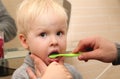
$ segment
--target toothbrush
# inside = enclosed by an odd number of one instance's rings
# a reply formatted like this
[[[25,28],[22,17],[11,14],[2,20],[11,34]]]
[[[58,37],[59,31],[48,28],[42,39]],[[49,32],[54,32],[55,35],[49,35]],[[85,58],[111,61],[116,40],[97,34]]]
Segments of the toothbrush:
[[[48,57],[51,58],[55,58],[60,56],[69,57],[75,57],[80,55],[80,53],[75,53],[77,54],[71,53],[67,53],[69,54],[53,54]]]

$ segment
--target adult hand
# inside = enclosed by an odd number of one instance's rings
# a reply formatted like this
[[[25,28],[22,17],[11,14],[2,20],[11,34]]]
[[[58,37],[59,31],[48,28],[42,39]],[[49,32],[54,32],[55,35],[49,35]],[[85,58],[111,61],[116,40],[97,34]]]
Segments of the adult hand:
[[[72,77],[68,70],[64,67],[65,66],[56,62],[54,62],[50,64],[47,68],[43,76],[42,75],[42,79],[72,79]]]
[[[78,45],[74,50],[75,51],[72,51],[76,53],[80,51],[83,52],[78,58],[79,60],[83,60],[88,61],[90,59],[94,59],[99,60],[105,62],[109,62],[107,63],[114,61],[117,57],[117,49],[115,43],[112,42],[103,38],[99,37],[89,37],[91,38],[86,38],[80,41]]]
[[[31,79],[35,79],[39,78],[44,79],[72,79],[72,77],[69,71],[65,68],[63,64],[55,62],[52,62],[48,67],[41,59],[34,55],[31,55],[31,57],[34,61],[35,67],[35,74],[32,72],[30,68],[27,68],[27,72],[30,78]]]

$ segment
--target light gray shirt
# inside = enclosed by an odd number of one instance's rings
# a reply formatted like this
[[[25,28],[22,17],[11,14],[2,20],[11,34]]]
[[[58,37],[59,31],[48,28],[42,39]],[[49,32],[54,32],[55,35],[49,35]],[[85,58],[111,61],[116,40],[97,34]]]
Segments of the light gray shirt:
[[[29,55],[27,56],[26,57],[22,66],[21,66],[13,73],[12,78],[13,79],[29,79],[29,77],[26,71],[26,69],[28,66],[32,68],[33,71],[35,71],[34,66],[34,64],[32,60]],[[82,78],[80,74],[72,65],[66,64],[65,63],[65,67],[69,70],[73,77],[73,79],[82,79]]]

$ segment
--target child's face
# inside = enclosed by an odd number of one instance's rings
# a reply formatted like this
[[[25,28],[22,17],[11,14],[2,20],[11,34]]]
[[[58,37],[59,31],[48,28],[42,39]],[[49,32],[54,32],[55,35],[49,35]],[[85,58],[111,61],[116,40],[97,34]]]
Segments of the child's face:
[[[26,43],[30,52],[41,58],[47,65],[51,63],[53,61],[62,61],[63,58],[61,57],[59,57],[55,59],[51,59],[48,57],[50,54],[57,53],[65,53],[66,47],[67,31],[67,26],[66,22],[67,23],[65,19],[62,18],[52,14],[52,17],[51,14],[48,18],[48,16],[44,16],[41,20],[41,16],[40,18],[38,17],[34,23],[33,23],[31,31],[29,32],[27,36]]]

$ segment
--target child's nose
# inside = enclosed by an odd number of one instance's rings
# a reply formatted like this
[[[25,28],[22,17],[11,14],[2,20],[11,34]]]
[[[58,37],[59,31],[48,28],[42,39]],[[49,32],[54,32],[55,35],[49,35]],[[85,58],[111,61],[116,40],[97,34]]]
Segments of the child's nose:
[[[51,41],[50,45],[53,46],[57,46],[58,45],[58,41],[56,37],[54,36],[51,37]]]

